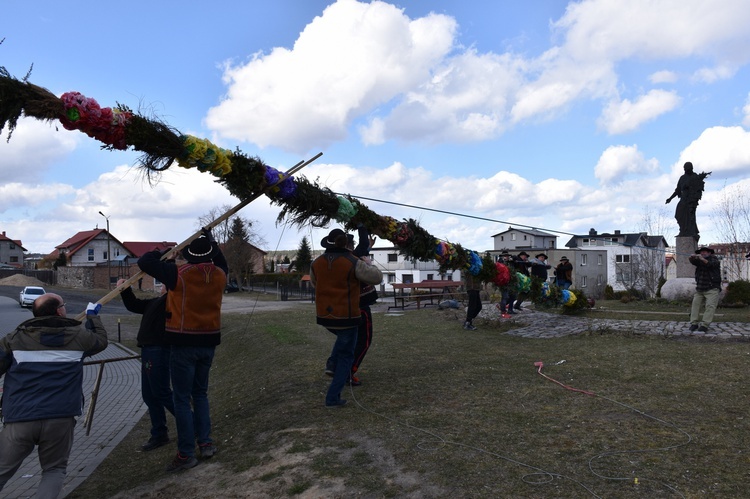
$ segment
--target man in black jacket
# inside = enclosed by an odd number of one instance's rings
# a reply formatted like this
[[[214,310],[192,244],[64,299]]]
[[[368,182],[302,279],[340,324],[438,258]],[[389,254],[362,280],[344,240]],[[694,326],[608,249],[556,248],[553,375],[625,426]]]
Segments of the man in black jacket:
[[[0,491],[36,446],[42,475],[35,497],[56,498],[62,489],[73,441],[76,418],[82,414],[84,398],[82,387],[84,358],[103,351],[108,345],[107,334],[98,315],[101,305],[89,303],[84,323],[67,317],[66,305],[60,295],[48,293],[36,298],[32,307],[33,318],[26,321],[0,340],[0,376],[5,376],[2,394],[3,428],[0,434]]]
[[[165,445],[170,442],[166,421],[166,410],[174,416],[174,406],[170,384],[169,364],[170,360],[170,346],[164,342],[166,287],[162,285],[162,293],[158,298],[140,299],[136,297],[131,287],[126,288],[121,291],[121,297],[127,310],[134,313],[143,314],[136,341],[141,349],[142,399],[147,406],[151,422],[150,439],[141,446],[142,451],[149,451]],[[125,280],[121,279],[117,283],[118,288]]]
[[[718,304],[721,288],[721,278],[720,263],[712,248],[702,247],[696,251],[696,255],[690,255],[689,260],[695,267],[696,291],[693,298],[690,319],[691,325],[689,330],[707,332]],[[699,321],[701,308],[705,302],[705,308],[703,319]]]

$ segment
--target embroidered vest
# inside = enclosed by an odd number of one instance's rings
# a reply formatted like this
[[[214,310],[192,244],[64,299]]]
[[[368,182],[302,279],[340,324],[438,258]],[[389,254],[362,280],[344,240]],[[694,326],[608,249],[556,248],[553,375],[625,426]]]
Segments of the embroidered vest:
[[[227,279],[223,270],[210,263],[188,264],[179,267],[176,288],[167,292],[166,315],[166,324],[165,328],[166,332],[194,335],[219,334],[221,325],[221,303]]]

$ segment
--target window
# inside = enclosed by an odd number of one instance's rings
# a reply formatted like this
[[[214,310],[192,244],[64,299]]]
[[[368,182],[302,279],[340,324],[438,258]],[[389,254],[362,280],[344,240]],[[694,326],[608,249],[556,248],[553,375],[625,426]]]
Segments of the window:
[[[618,241],[618,238],[614,237],[610,237],[612,238],[604,238],[604,244],[609,246],[616,245],[617,245]]]
[[[596,246],[596,241],[595,239],[587,238],[582,238],[582,246]]]
[[[88,257],[88,261],[94,261],[94,250],[95,249],[91,248],[87,250]]]
[[[387,282],[389,283],[393,283],[396,281],[396,277],[395,274],[391,273],[388,273],[387,276]]]
[[[598,255],[597,262],[598,265],[603,265],[603,257],[602,255]]]
[[[597,274],[597,285],[599,285],[599,286],[603,284],[603,277],[600,273],[598,276]]]
[[[9,249],[15,249],[16,246],[15,245],[12,241],[10,244],[9,242]]]
[[[516,239],[517,234],[513,233],[512,235],[511,233],[511,240],[513,241],[517,240]]]
[[[587,265],[587,259],[588,255],[586,254],[582,254],[581,257],[581,265],[583,266]]]
[[[391,253],[389,254],[388,255],[388,263],[393,263],[398,261],[398,257],[397,253]]]
[[[102,256],[103,260],[108,260],[108,255],[107,251],[102,251]]]
[[[525,242],[527,239],[527,235],[524,235],[523,238]]]
[[[16,256],[11,256],[10,258],[10,262],[13,263],[17,263],[18,261],[18,257]]]
[[[630,255],[625,254],[623,255],[616,255],[616,263],[630,263]]]
[[[587,276],[580,276],[580,283],[582,288],[588,287],[587,286]]]
[[[555,245],[555,244],[554,240],[550,240],[548,246],[550,249],[554,249]]]
[[[503,241],[504,241],[504,236],[500,236],[500,240]]]
[[[429,280],[434,280],[434,274],[427,274],[426,279]]]
[[[403,274],[402,277],[402,282],[406,284],[407,283],[413,283],[413,275],[411,274]]]

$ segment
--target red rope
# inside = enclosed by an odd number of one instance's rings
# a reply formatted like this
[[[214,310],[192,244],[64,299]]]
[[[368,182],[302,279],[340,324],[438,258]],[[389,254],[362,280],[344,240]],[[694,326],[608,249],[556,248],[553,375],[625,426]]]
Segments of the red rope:
[[[581,393],[592,396],[595,396],[595,393],[588,391],[580,389],[574,388],[568,385],[566,385],[542,373],[542,369],[544,365],[542,361],[538,361],[533,364],[539,369],[537,371],[539,375],[552,382],[559,385],[568,390]]]

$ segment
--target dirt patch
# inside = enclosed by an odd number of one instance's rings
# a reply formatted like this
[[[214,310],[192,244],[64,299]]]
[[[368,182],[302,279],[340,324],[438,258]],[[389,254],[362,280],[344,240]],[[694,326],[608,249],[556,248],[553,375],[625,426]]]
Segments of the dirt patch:
[[[0,280],[0,285],[5,286],[17,286],[21,287],[30,286],[39,286],[43,287],[47,284],[35,278],[21,274],[14,274],[14,275],[1,279]]]
[[[445,496],[448,492],[431,483],[426,483],[418,473],[409,472],[400,467],[394,457],[378,440],[356,436],[358,446],[347,449],[318,447],[303,451],[295,450],[294,434],[314,429],[297,428],[283,431],[289,434],[285,442],[265,455],[261,464],[242,472],[233,472],[219,462],[203,462],[194,468],[146,485],[116,494],[110,499],[151,498],[169,499],[173,498],[200,497],[265,498],[292,496],[303,499],[341,498],[348,497],[379,497],[379,494],[369,495],[367,491],[346,483],[345,477],[329,475],[321,477],[313,462],[320,456],[334,456],[342,462],[353,462],[356,458],[355,454],[366,454],[371,461],[368,465],[372,473],[386,477],[387,482],[396,485],[404,498],[413,499]]]

